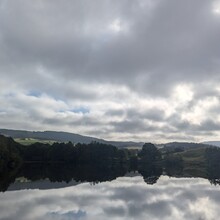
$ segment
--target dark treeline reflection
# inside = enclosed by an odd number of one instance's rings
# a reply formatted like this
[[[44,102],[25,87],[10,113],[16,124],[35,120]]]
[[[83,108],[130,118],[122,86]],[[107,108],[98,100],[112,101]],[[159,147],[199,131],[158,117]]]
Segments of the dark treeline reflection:
[[[67,164],[24,164],[24,165],[18,174],[18,175],[33,181],[41,179],[48,179],[52,182],[64,182],[68,183],[73,180],[77,182],[89,182],[96,183],[106,181],[110,181],[115,179],[120,176],[124,176],[127,171],[128,170],[124,167],[120,166],[115,169],[108,168],[107,166],[102,166],[102,167],[94,165],[88,165],[74,166]]]
[[[198,170],[198,175],[194,169],[193,173],[186,172],[177,165],[176,170],[174,165],[165,167],[160,164],[149,164],[146,166],[140,163],[138,165],[137,170],[131,170],[129,166],[119,164],[114,167],[108,165],[104,165],[100,166],[96,164],[91,164],[75,165],[64,163],[24,163],[19,169],[8,172],[3,176],[1,176],[0,183],[0,191],[5,192],[11,184],[14,183],[16,179],[23,179],[34,182],[40,180],[49,180],[51,183],[51,188],[53,188],[53,183],[64,182],[68,184],[72,181],[80,183],[85,182],[89,182],[95,184],[106,181],[111,181],[119,177],[125,176],[126,174],[133,175],[142,175],[144,180],[148,184],[155,184],[161,175],[165,174],[169,176],[180,177],[201,177],[209,179],[212,184],[220,184],[220,168],[211,171],[207,176],[201,176]]]
[[[53,163],[49,164],[43,163],[26,163],[16,172],[10,173],[9,171],[5,176],[0,179],[0,191],[6,191],[9,186],[17,179],[23,179],[31,181],[44,180],[48,180],[52,183],[59,182],[63,182],[70,183],[72,180],[79,183],[84,182],[89,182],[95,184],[106,181],[111,181],[119,177],[125,176],[128,172],[131,175],[137,175],[138,171],[130,170],[128,166],[117,165],[117,167],[101,166],[89,164],[78,165],[74,165],[63,163]],[[145,169],[138,170],[139,172],[143,177],[146,183],[151,184],[155,183],[162,173],[162,169],[157,166],[152,166]]]

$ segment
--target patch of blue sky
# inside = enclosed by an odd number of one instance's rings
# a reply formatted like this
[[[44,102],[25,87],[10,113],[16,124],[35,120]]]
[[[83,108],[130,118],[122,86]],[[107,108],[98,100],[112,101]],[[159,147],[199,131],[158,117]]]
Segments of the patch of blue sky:
[[[74,113],[79,113],[86,114],[90,112],[89,108],[85,107],[79,107],[77,108],[71,109],[70,111]]]
[[[7,112],[3,109],[0,109],[0,114],[5,114]]]
[[[86,216],[86,212],[81,210],[76,211],[62,212],[52,212],[47,214],[49,215],[56,218],[56,217],[60,218],[58,217],[62,217],[62,219],[66,219],[70,220],[68,219],[74,220],[78,220]]]
[[[56,101],[57,101],[61,102],[66,103],[64,99],[60,99],[60,98],[52,94],[45,93],[40,91],[35,90],[31,90],[27,93],[26,94],[27,96],[31,96],[33,97],[40,98],[44,96],[45,95]]]
[[[28,92],[27,95],[29,96],[38,97],[39,97],[43,94],[39,91],[35,90],[32,90]]]
[[[62,113],[68,112],[77,113],[86,114],[90,113],[90,112],[89,108],[85,107],[76,107],[78,108],[68,109],[61,109],[57,112]]]

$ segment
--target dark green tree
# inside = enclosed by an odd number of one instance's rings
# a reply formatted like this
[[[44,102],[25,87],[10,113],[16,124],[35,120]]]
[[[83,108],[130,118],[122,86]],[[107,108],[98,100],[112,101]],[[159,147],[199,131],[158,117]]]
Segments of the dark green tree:
[[[145,143],[142,148],[142,149],[139,153],[138,155],[141,161],[145,163],[154,163],[160,160],[161,160],[161,154],[160,152],[154,144],[150,143]]]
[[[161,159],[161,154],[154,144],[150,143],[145,143],[142,148],[142,149],[138,154],[138,169],[139,173],[141,173],[146,182],[151,184],[155,183],[157,179],[158,179],[162,172]]]

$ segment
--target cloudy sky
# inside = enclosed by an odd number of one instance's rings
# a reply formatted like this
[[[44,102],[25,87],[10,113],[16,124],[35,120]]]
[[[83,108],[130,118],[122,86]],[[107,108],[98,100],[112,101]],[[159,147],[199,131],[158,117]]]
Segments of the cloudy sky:
[[[176,140],[181,141],[193,141],[216,140],[220,139],[220,5],[220,1],[204,0],[95,0],[40,0],[36,1],[24,0],[0,0],[0,128],[36,130],[61,130],[113,140],[127,140],[160,142]]]

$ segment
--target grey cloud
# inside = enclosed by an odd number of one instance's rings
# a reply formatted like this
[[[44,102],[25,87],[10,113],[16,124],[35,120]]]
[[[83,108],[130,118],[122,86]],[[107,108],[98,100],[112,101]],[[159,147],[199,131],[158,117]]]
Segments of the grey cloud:
[[[146,210],[149,214],[150,215],[154,218],[154,217],[156,213],[157,218],[165,218],[170,216],[172,212],[172,208],[170,206],[169,201],[161,201],[157,202],[149,204],[143,206],[142,208]],[[157,211],[160,210],[159,212]]]
[[[133,1],[101,0],[92,1],[87,0],[71,2],[67,0],[43,1],[14,0],[0,2],[0,90],[1,117],[1,125],[8,128],[35,129],[42,129],[62,127],[62,129],[75,132],[82,131],[81,126],[89,134],[99,134],[103,137],[111,137],[116,133],[138,139],[152,136],[167,139],[171,137],[196,139],[198,137],[206,138],[214,132],[219,132],[218,121],[214,121],[219,113],[218,106],[211,107],[204,112],[204,119],[200,126],[195,126],[188,120],[182,120],[182,115],[196,107],[199,101],[203,101],[210,97],[220,98],[218,85],[220,81],[219,69],[220,48],[219,39],[220,33],[219,24],[220,20],[219,15],[213,13],[212,8],[213,1],[199,0],[190,1],[162,0]],[[36,103],[30,99],[23,103],[17,98],[11,99],[1,94],[5,93],[26,94],[35,91],[66,103],[65,116],[61,117],[55,106],[47,106],[43,103]],[[188,84],[192,86],[193,94],[192,100],[182,105],[172,101],[173,89],[180,84]],[[79,105],[87,105],[95,111],[101,111],[95,116],[85,115],[76,119],[68,115],[69,107],[77,103]],[[173,107],[173,113],[167,115],[167,109],[153,106],[149,106],[149,110],[143,109],[140,100],[143,104],[148,99],[154,100],[162,99]],[[39,105],[54,112],[51,117],[37,110]],[[117,19],[119,23],[119,30],[110,27]],[[72,131],[72,125],[76,125],[76,130]],[[121,117],[120,121],[116,118]]]
[[[199,127],[198,125],[198,130],[207,131],[207,130],[210,131],[219,131],[220,127],[220,124],[219,123],[212,120],[205,120]]]
[[[131,120],[127,119],[120,122],[111,122],[110,124],[114,127],[114,131],[119,132],[133,132],[135,133],[139,131],[154,131],[158,129],[158,127],[146,123],[142,120]]]
[[[124,110],[118,109],[114,109],[106,111],[105,115],[106,114],[108,116],[123,116],[124,114]]]
[[[126,213],[125,210],[125,208],[123,206],[119,207],[121,206],[117,207],[107,207],[102,210],[109,216],[112,216],[113,218],[116,217],[120,217],[118,216],[124,217]]]
[[[7,6],[8,11],[2,14],[2,20],[1,25],[5,42],[4,44],[14,51],[19,51],[15,57],[20,59],[24,56],[23,64],[40,63],[53,71],[57,69],[61,71],[67,78],[73,79],[76,77],[85,80],[108,80],[114,82],[126,83],[130,84],[134,82],[138,74],[147,75],[144,89],[151,93],[154,89],[159,89],[167,85],[166,90],[170,84],[179,81],[197,80],[197,75],[202,79],[213,66],[212,59],[220,57],[217,52],[213,54],[212,45],[217,39],[218,33],[217,24],[210,12],[210,4],[206,1],[198,1],[181,3],[174,1],[160,1],[157,5],[150,20],[150,24],[141,23],[139,19],[146,20],[144,19],[150,15],[142,13],[140,19],[137,14],[141,9],[137,7],[138,1],[136,4],[136,10],[130,10],[135,4],[127,1],[123,3],[116,3],[116,13],[112,10],[109,11],[109,1],[105,1],[100,5],[98,0],[93,8],[87,0],[84,7],[78,2],[73,5],[66,1],[61,6],[59,0],[52,4],[49,1],[37,3],[33,6],[26,2],[22,8],[21,1],[12,6],[9,2]],[[92,47],[94,40],[92,35],[84,36],[84,28],[89,27],[102,16],[103,28],[118,15],[132,24],[129,34],[124,34],[114,37],[108,42],[100,46],[100,50],[93,50]],[[159,86],[157,79],[162,79],[166,82]],[[100,7],[103,11],[97,13],[96,7]],[[97,25],[94,33],[98,34],[99,30]],[[32,13],[23,13],[25,10],[34,12]],[[191,44],[187,46],[187,39]],[[126,4],[126,10],[122,9]],[[107,16],[103,14],[108,11]],[[42,23],[42,19],[47,22]],[[204,31],[209,32],[204,35]],[[52,16],[57,13],[56,17]],[[11,19],[7,19],[9,15]],[[100,38],[100,34],[96,37]]]
[[[174,128],[175,130],[172,131],[176,132],[174,131],[178,132],[181,130],[189,133],[196,132],[207,132],[218,131],[220,128],[220,126],[218,122],[210,119],[206,119],[199,124],[195,125],[196,124],[191,124],[190,122],[185,120],[181,120],[181,118],[177,115],[173,115],[173,116],[169,118],[170,125],[171,124]]]
[[[121,117],[125,116],[126,118],[130,120],[141,119],[147,119],[149,120],[159,122],[157,121],[162,121],[166,118],[165,117],[164,111],[157,108],[152,108],[145,110],[137,108],[129,108],[125,109],[109,109],[105,114],[108,116],[116,116]]]
[[[163,121],[165,119],[165,115],[164,111],[159,109],[160,107],[159,105],[158,108],[150,108],[146,110],[138,109],[128,109],[126,113],[128,119],[136,118],[139,119],[146,119],[151,120],[156,122],[161,121]]]
[[[64,126],[65,125],[69,125],[74,127],[75,126],[83,126],[91,128],[91,127],[94,128],[94,127],[103,125],[103,123],[98,121],[94,118],[85,116],[81,116],[80,119],[76,118],[74,120],[74,117],[70,115],[69,116],[57,118],[47,118],[43,120],[43,123],[48,124]],[[40,114],[38,117],[40,118]]]
[[[179,114],[177,112],[176,114],[172,114],[168,119],[170,125],[174,127],[174,130],[175,128],[178,133],[178,130],[182,130],[183,131],[189,129],[190,125],[191,126],[190,122],[186,121],[187,120],[182,120]]]

